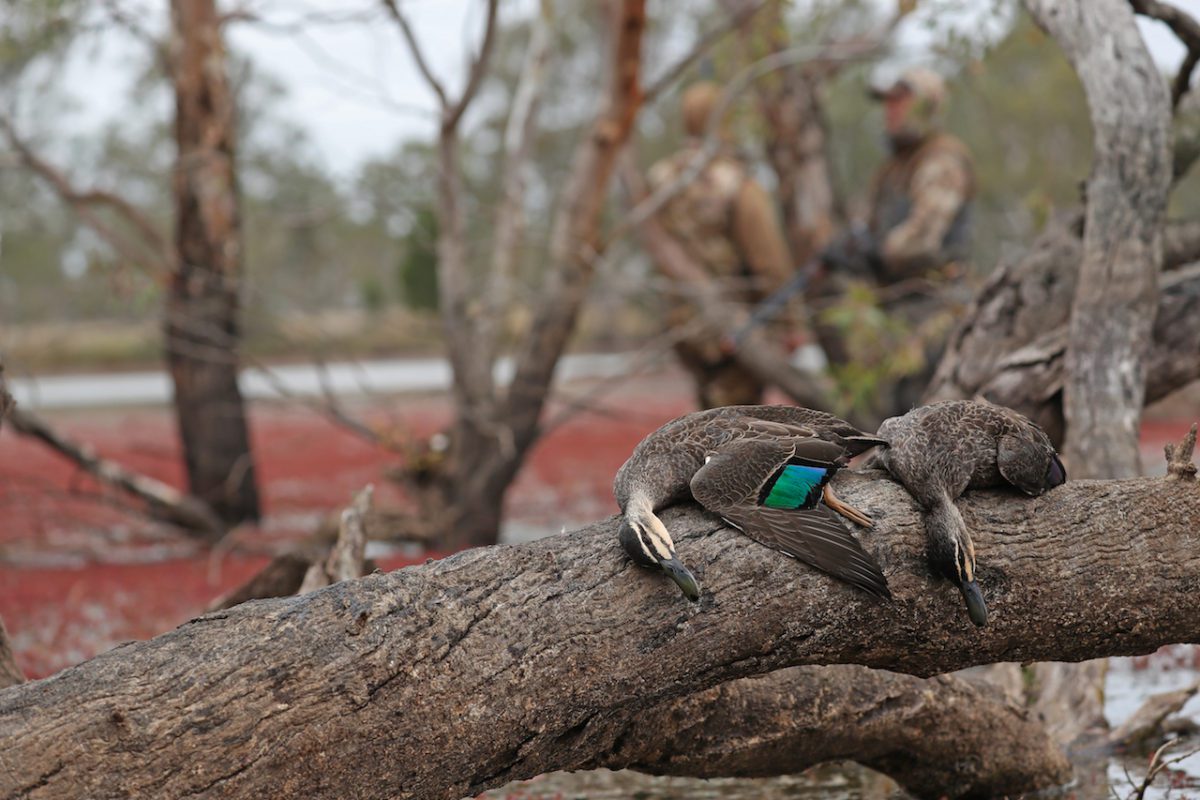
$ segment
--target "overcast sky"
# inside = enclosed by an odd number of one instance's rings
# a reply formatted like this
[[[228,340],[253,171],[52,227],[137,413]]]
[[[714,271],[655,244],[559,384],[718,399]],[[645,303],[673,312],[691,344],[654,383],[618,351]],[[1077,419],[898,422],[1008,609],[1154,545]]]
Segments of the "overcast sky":
[[[393,23],[376,13],[378,0],[245,0],[237,5],[252,8],[267,24],[242,23],[230,26],[230,48],[247,55],[287,87],[282,110],[309,132],[324,163],[339,175],[350,175],[363,160],[390,151],[400,139],[432,136],[434,100],[407,53]],[[72,126],[83,131],[128,108],[131,74],[144,57],[136,41],[124,35],[108,35],[99,47],[75,52],[65,71],[65,85],[80,103]],[[482,25],[481,0],[405,0],[403,4],[434,71],[451,87],[460,86],[467,57],[476,45]],[[1139,21],[1156,60],[1165,68],[1174,69],[1183,58],[1183,49],[1162,23]],[[290,25],[310,14],[352,15],[373,12],[373,24],[307,25],[301,34]],[[148,28],[162,30],[165,0],[123,0],[122,7],[135,9]],[[900,33],[906,54],[919,59],[928,21],[917,12]],[[535,6],[535,0],[503,0],[501,15],[528,15]],[[1200,17],[1200,0],[1179,0],[1178,4]],[[969,14],[956,24],[973,26]]]

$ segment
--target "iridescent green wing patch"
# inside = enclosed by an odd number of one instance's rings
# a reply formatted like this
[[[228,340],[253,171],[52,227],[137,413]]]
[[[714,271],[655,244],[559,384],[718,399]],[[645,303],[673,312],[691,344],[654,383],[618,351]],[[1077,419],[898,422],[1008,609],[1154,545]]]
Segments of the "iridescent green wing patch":
[[[810,509],[816,506],[822,495],[822,490],[838,467],[832,466],[820,466],[807,463],[788,463],[779,469],[764,485],[759,497],[759,505],[770,508],[792,510]]]

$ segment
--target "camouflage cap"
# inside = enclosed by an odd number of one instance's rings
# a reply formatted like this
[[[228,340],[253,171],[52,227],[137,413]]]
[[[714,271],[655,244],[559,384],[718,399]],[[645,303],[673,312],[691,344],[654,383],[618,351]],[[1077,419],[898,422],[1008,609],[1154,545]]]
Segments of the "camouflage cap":
[[[723,90],[719,85],[711,81],[702,81],[689,86],[684,92],[681,99],[681,109],[685,131],[692,136],[700,136],[706,133],[709,120],[721,97]]]
[[[929,107],[931,111],[936,110],[942,103],[946,94],[945,80],[936,72],[928,68],[916,66],[905,70],[889,87],[881,89],[877,88],[871,90],[871,96],[879,101],[904,93],[911,93]]]

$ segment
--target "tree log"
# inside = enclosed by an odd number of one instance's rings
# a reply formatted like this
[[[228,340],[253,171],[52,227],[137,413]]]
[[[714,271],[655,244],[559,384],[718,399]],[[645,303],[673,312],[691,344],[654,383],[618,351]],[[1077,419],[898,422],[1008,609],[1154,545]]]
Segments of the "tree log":
[[[50,796],[340,797],[351,784],[357,797],[458,798],[519,778],[588,764],[614,748],[613,727],[649,706],[733,680],[795,665],[854,663],[926,676],[999,660],[1068,660],[1151,652],[1163,644],[1200,641],[1200,616],[1186,599],[1200,593],[1200,551],[1195,546],[1200,493],[1194,480],[1170,478],[1072,482],[1034,500],[1000,492],[974,492],[959,502],[979,553],[979,576],[994,618],[980,631],[966,621],[955,587],[929,576],[919,513],[907,493],[878,474],[843,474],[838,476],[838,493],[878,522],[863,538],[889,578],[895,601],[880,602],[752,542],[691,505],[664,513],[682,557],[706,584],[701,603],[689,604],[659,575],[632,566],[617,544],[614,519],[530,544],[475,549],[420,567],[340,583],[302,597],[259,601],[205,616],[151,641],[123,646],[48,679],[0,691],[0,792]]]
[[[1020,794],[1070,782],[1071,764],[1031,712],[952,675],[926,679],[843,664],[829,667],[798,667],[733,682],[652,707],[619,725],[613,751],[600,756],[592,766],[633,769],[647,773],[707,777],[766,777],[795,772],[826,761],[852,760],[888,775],[918,797],[995,797]]]

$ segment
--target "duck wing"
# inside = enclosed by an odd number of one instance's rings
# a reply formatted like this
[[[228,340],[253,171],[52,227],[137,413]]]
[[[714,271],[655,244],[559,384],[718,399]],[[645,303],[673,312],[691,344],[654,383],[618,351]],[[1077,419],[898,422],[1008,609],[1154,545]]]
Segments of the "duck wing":
[[[719,447],[693,477],[689,488],[697,501],[758,542],[778,550],[875,595],[891,598],[885,577],[875,561],[843,525],[837,515],[821,502],[824,487],[840,467],[838,461],[844,454],[844,448],[820,439],[780,440],[741,439]]]

